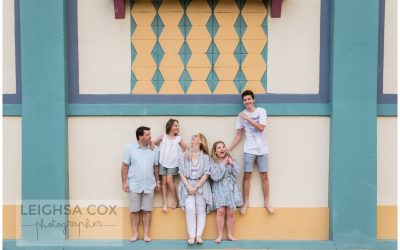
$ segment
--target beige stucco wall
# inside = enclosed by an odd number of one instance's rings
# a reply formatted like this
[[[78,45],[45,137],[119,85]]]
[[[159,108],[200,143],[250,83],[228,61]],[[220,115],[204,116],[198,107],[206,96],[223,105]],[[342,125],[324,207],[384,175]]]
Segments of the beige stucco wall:
[[[3,0],[2,3],[3,12],[2,10],[3,32],[2,40],[3,44],[2,48],[3,54],[3,73],[2,81],[3,91],[4,94],[16,94],[16,85],[15,48],[15,43],[14,20],[14,0]]]
[[[397,205],[397,133],[397,117],[379,117],[377,125],[377,187],[377,193],[378,205]]]
[[[21,117],[3,117],[3,204],[16,204],[18,200],[21,200],[21,192],[22,188],[21,183],[21,165],[22,155],[21,153],[22,149],[21,122]]]
[[[267,92],[272,93],[319,93],[319,66],[320,44],[320,24],[321,0],[284,0],[282,6],[282,13],[281,18],[268,18],[268,37],[269,41],[268,56],[268,78],[267,83],[268,85]]]
[[[396,94],[397,92],[397,55],[397,0],[385,0],[385,17],[384,40],[384,59],[383,66],[384,64],[383,75],[383,92],[386,94]]]
[[[270,117],[268,121],[267,129],[270,148],[270,157],[271,203],[277,207],[328,207],[329,123],[329,118],[323,117]],[[169,117],[69,117],[69,162],[70,198],[74,200],[98,199],[121,200],[127,207],[128,196],[121,191],[120,169],[124,151],[126,145],[135,139],[135,129],[141,125],[151,126],[153,137],[161,134]],[[205,133],[211,147],[213,142],[220,139],[229,144],[233,138],[235,131],[234,125],[236,117],[176,117],[180,120],[182,138],[188,143],[192,134],[199,132]],[[263,202],[258,170],[254,173],[251,185],[250,205],[254,207],[263,207]],[[231,154],[242,164],[243,160],[242,153],[243,141]],[[157,207],[161,206],[161,196],[157,194],[154,205]],[[239,177],[240,184],[244,176],[242,172]],[[178,183],[178,177],[174,180]]]

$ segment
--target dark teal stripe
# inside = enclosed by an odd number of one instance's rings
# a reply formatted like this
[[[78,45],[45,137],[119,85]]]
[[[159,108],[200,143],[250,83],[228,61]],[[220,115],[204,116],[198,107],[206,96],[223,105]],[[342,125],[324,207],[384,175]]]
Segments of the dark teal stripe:
[[[21,104],[3,104],[3,116],[21,116],[21,108],[22,110]]]
[[[222,104],[218,105],[212,104],[183,105],[179,104],[151,104],[147,105],[131,104],[68,104],[68,115],[73,116],[106,116],[110,115],[117,116],[127,116],[136,115],[140,116],[155,115],[163,116],[164,115],[177,115],[175,114],[190,116],[204,115],[207,116],[236,116],[244,107],[240,104]],[[288,104],[264,104],[259,106],[267,109],[268,115],[277,116],[297,116],[301,115],[322,116],[330,116],[330,104]]]
[[[22,103],[22,202],[24,206],[28,200],[68,200],[67,135],[66,102],[67,95],[66,90],[66,59],[65,4],[64,0],[20,0],[21,47]],[[23,240],[36,238],[36,231],[23,226],[22,235]],[[54,235],[54,230],[39,235],[42,240],[51,239],[61,239],[66,237],[62,234]],[[28,217],[22,216],[22,223],[28,223]],[[53,216],[57,219],[65,220],[66,216]]]
[[[333,5],[332,65],[332,74],[331,97],[332,104],[330,146],[329,204],[330,212],[330,238],[338,248],[375,248],[377,240],[377,185],[376,181],[377,155],[377,86],[379,1],[373,0],[334,0]]]
[[[397,116],[397,104],[378,104],[378,116]]]

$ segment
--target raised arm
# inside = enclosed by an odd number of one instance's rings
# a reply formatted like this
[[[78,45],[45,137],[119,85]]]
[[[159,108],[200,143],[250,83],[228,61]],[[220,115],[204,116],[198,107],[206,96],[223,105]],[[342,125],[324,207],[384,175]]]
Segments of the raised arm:
[[[154,143],[154,145],[159,145],[160,141],[161,142],[164,135],[162,134],[158,136],[152,143]]]
[[[186,152],[188,149],[189,151],[189,149],[188,145],[184,142],[182,138],[181,137],[181,141],[179,143],[180,147],[181,147],[183,152]]]
[[[261,132],[263,132],[265,128],[265,125],[260,123],[258,123],[246,114],[243,112],[239,113],[240,117],[246,120],[254,127]]]
[[[237,129],[237,130],[236,134],[229,148],[227,149],[230,151],[232,151],[240,141],[242,139],[243,133],[243,128],[241,129]]]

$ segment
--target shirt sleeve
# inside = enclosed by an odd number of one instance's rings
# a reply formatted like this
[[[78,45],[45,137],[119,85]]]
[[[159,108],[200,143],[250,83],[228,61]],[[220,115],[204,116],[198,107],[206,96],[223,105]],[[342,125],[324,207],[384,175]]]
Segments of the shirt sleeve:
[[[244,120],[238,115],[236,122],[236,129],[242,129],[244,127],[243,124],[242,120]]]
[[[260,111],[260,117],[259,124],[266,125],[266,118],[267,120],[266,110],[263,108],[261,108]]]
[[[130,146],[128,145],[125,150],[123,163],[124,163],[129,166],[131,163],[130,148]]]

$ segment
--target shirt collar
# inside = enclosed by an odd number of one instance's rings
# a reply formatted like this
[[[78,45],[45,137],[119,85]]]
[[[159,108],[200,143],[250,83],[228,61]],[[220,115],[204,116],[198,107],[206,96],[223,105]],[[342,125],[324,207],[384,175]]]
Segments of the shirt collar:
[[[136,148],[147,149],[151,148],[150,147],[148,144],[146,147],[142,148],[138,142],[136,142]]]

